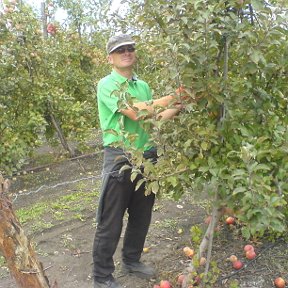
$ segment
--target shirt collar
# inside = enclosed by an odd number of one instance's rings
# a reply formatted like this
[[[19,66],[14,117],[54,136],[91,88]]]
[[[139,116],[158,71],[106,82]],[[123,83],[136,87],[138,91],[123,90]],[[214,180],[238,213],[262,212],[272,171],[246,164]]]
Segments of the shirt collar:
[[[116,80],[118,83],[122,84],[128,80],[129,81],[127,78],[121,75],[114,70],[112,70],[111,74],[114,80]],[[136,74],[135,73],[132,77],[132,81],[137,81],[138,79]]]

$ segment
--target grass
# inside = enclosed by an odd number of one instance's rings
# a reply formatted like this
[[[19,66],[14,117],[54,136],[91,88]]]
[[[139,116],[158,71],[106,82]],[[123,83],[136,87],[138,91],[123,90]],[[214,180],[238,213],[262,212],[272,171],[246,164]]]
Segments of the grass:
[[[4,265],[6,262],[4,257],[0,255],[0,267],[4,266]]]
[[[179,228],[178,220],[174,219],[166,219],[162,221],[160,221],[154,224],[159,230],[162,229],[168,230],[166,229],[174,230]]]
[[[6,262],[4,257],[0,256],[0,279],[8,275],[9,275],[9,270],[6,266]]]
[[[73,219],[77,219],[81,221],[85,221],[85,216],[83,211],[87,209],[92,210],[96,210],[96,202],[95,198],[100,197],[97,189],[88,192],[82,189],[82,186],[80,191],[71,193],[52,200],[40,202],[37,203],[28,208],[22,208],[17,210],[16,214],[21,224],[29,223],[29,227],[31,227],[33,232],[40,231],[55,226],[54,222],[61,221],[65,220],[66,218]]]
[[[33,161],[35,166],[40,166],[53,163],[55,162],[55,155],[54,155],[51,153],[43,153],[39,154],[35,153],[33,156]]]

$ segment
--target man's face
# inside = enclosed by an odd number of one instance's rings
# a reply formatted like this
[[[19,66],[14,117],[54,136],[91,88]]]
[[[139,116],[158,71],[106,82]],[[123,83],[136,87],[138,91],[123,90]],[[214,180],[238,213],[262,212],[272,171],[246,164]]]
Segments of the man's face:
[[[111,53],[108,55],[108,59],[109,63],[119,69],[129,68],[133,66],[136,61],[136,56],[135,49],[134,45],[125,45],[119,47]]]

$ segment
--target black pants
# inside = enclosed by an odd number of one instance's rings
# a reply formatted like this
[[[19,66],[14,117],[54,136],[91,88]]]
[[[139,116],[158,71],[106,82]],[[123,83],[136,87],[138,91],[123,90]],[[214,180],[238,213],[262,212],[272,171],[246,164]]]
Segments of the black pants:
[[[116,171],[110,175],[105,190],[101,192],[104,193],[102,212],[98,221],[93,247],[94,277],[99,278],[105,278],[111,276],[115,268],[113,258],[116,249],[120,238],[123,222],[123,217],[126,210],[128,211],[128,222],[124,238],[122,253],[122,258],[123,262],[132,262],[139,261],[143,248],[145,240],[151,220],[152,209],[155,197],[153,193],[148,196],[144,196],[144,184],[135,192],[135,185],[140,176],[132,183],[130,179],[130,170],[126,170],[120,174]],[[115,170],[121,169],[118,166]]]

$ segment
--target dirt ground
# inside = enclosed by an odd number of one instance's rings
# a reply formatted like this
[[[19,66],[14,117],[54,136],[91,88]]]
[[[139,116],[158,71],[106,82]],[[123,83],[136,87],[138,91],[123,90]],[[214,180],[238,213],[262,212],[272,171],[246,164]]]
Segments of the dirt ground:
[[[87,288],[93,287],[92,276],[92,259],[91,255],[92,245],[95,229],[95,215],[97,206],[98,196],[93,194],[91,198],[91,202],[83,206],[77,213],[81,213],[80,217],[75,217],[76,212],[71,211],[59,220],[52,216],[49,208],[43,215],[43,223],[50,223],[35,230],[35,223],[28,222],[23,225],[24,229],[34,245],[40,260],[43,264],[50,283],[57,281],[59,288]],[[165,278],[172,283],[173,287],[177,287],[177,276],[189,265],[189,260],[183,255],[183,246],[193,246],[190,229],[194,224],[205,230],[204,220],[206,216],[205,208],[206,204],[205,199],[196,201],[191,195],[187,195],[180,201],[176,202],[169,199],[157,199],[154,207],[153,218],[145,246],[148,251],[143,253],[143,262],[153,265],[158,272],[156,279],[146,280],[121,274],[121,252],[122,236],[114,259],[116,267],[114,276],[126,288],[151,288]],[[245,260],[243,253],[243,246],[249,242],[242,239],[237,226],[229,227],[221,221],[220,230],[216,233],[213,246],[213,259],[218,267],[214,269],[215,283],[206,286],[217,288],[219,287],[268,288],[274,287],[272,280],[281,275],[288,282],[288,244],[284,239],[280,239],[275,242],[263,241],[258,240],[252,243],[256,248],[258,257],[253,260]],[[74,160],[67,160],[41,167],[32,172],[29,167],[33,167],[33,161],[29,164],[27,171],[13,178],[10,197],[13,201],[14,209],[26,208],[37,203],[48,201],[53,202],[65,195],[76,193],[80,190],[88,194],[100,189],[102,161],[102,152]],[[16,284],[3,264],[0,268],[0,288],[15,288]],[[243,260],[245,264],[242,270],[235,271],[227,259],[233,253]]]

